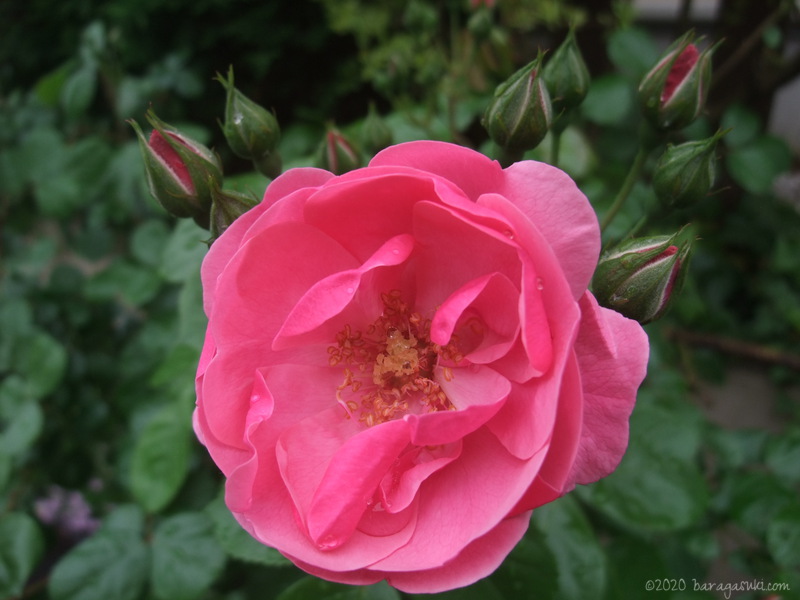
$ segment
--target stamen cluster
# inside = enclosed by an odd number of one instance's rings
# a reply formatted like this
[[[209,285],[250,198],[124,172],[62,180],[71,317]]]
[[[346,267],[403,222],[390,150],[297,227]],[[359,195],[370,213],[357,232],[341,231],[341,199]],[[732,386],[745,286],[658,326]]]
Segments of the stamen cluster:
[[[336,391],[337,402],[344,408],[347,418],[355,418],[369,426],[395,419],[409,412],[431,412],[456,409],[434,378],[434,370],[437,365],[442,366],[442,375],[449,381],[454,376],[451,367],[464,359],[455,346],[455,336],[445,347],[430,341],[431,320],[411,311],[398,289],[381,295],[384,308],[382,314],[362,332],[353,330],[348,323],[336,336],[336,344],[328,348],[329,364],[333,366],[344,364],[344,379]]]

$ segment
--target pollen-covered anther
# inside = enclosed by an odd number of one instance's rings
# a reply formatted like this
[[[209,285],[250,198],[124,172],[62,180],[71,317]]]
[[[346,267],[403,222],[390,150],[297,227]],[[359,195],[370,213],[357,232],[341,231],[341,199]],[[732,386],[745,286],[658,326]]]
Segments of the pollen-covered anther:
[[[345,411],[347,418],[356,418],[368,426],[374,425],[401,417],[409,412],[421,413],[455,409],[434,377],[434,369],[438,364],[446,381],[451,381],[454,376],[452,367],[464,359],[452,340],[444,347],[430,341],[431,320],[411,311],[396,289],[381,295],[384,306],[382,314],[361,333],[347,325],[336,336],[336,344],[328,347],[329,365],[346,364],[343,381],[336,389],[336,398]]]

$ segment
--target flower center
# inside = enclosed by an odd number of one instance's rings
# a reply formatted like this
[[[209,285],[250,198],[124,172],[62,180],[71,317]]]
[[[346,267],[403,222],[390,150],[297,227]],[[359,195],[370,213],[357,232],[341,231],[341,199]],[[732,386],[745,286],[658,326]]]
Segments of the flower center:
[[[463,359],[455,346],[455,338],[444,347],[430,341],[431,321],[412,311],[403,300],[399,289],[381,295],[384,308],[382,314],[362,332],[354,331],[348,324],[336,336],[336,343],[328,348],[330,366],[345,365],[343,382],[336,390],[337,401],[344,408],[347,418],[356,418],[367,425],[371,426],[401,417],[409,412],[422,413],[456,409],[434,378],[434,369],[438,365],[444,378],[449,381],[454,376],[451,367]]]

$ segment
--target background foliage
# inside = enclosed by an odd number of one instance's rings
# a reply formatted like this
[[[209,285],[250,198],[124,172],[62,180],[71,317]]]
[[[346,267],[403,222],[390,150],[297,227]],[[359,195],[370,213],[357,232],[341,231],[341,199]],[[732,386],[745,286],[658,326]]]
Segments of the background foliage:
[[[140,118],[151,102],[161,116],[219,150],[233,185],[260,193],[268,182],[227,151],[214,119],[222,115],[224,92],[210,80],[233,63],[241,90],[276,111],[285,133],[280,148],[287,166],[310,164],[328,118],[357,140],[369,102],[377,103],[397,142],[420,138],[447,139],[495,153],[478,122],[495,85],[542,47],[555,49],[570,22],[579,24],[578,39],[592,71],[592,91],[564,136],[560,160],[601,213],[608,207],[636,150],[635,87],[664,44],[691,24],[682,16],[666,31],[639,21],[628,3],[500,0],[494,9],[455,0],[370,3],[357,0],[305,2],[79,0],[60,4],[32,0],[0,3],[0,228],[0,598],[214,600],[333,598],[383,600],[407,597],[384,585],[353,589],[308,577],[242,531],[221,503],[221,477],[191,433],[194,371],[204,331],[198,271],[208,232],[168,218],[146,193],[138,148],[125,118]],[[798,67],[781,53],[797,36],[797,16],[786,1],[759,3],[724,2],[719,21],[705,26],[711,39],[738,34],[744,22],[754,34],[721,47],[709,113],[677,139],[694,139],[731,127],[719,151],[723,170],[714,193],[690,211],[667,214],[647,226],[652,233],[670,233],[691,219],[699,237],[686,292],[668,318],[647,327],[654,347],[648,377],[632,419],[630,449],[616,474],[536,511],[530,531],[495,575],[468,588],[439,595],[450,599],[555,598],[719,598],[703,584],[748,581],[790,584],[780,597],[800,598],[800,411],[796,392],[800,345],[800,218],[798,207],[775,196],[775,180],[797,164],[785,142],[765,131],[772,94]],[[772,397],[746,399],[754,405],[770,404],[771,428],[725,428],[703,399],[708,384],[753,364],[771,385]],[[645,177],[607,235],[621,236],[657,203]],[[548,141],[528,156],[548,160]],[[767,598],[764,591],[732,594],[741,598]]]

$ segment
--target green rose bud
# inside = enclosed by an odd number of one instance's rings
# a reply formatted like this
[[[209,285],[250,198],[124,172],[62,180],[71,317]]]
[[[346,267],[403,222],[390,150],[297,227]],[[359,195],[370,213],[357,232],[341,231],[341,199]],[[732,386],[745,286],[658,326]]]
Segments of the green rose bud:
[[[588,70],[576,41],[574,32],[571,28],[566,38],[545,65],[543,72],[543,76],[549,92],[554,114],[559,115],[563,112],[573,109],[580,105],[588,93],[590,82],[590,76]]]
[[[549,94],[541,73],[542,54],[537,59],[519,70],[497,88],[492,101],[485,112],[482,122],[493,141],[502,148],[515,152],[522,152],[535,148],[546,135],[552,121],[552,108]]]
[[[674,235],[632,239],[622,243],[601,256],[592,284],[593,291],[599,303],[643,324],[649,323],[663,316],[682,287],[692,249],[691,240],[684,229]]]
[[[689,207],[707,196],[715,180],[716,168],[716,144],[725,132],[721,132],[705,140],[687,142],[677,145],[669,145],[659,160],[653,178],[653,186],[658,199],[665,207],[684,208]]]
[[[317,158],[316,162],[317,166],[338,175],[360,167],[362,163],[360,155],[358,151],[351,141],[347,138],[336,128],[330,128],[327,132],[324,139],[317,152]]]
[[[236,219],[258,204],[258,200],[253,196],[230,190],[222,190],[217,181],[210,182],[212,198],[212,204],[210,214],[210,230],[213,240],[217,239]]]
[[[233,70],[230,68],[227,79],[218,74],[217,79],[227,91],[225,114],[225,121],[222,127],[226,140],[234,153],[243,158],[256,161],[268,154],[274,153],[280,138],[280,130],[277,120],[273,114],[247,97],[234,87]]]
[[[202,227],[209,228],[209,213],[212,201],[210,186],[211,181],[220,182],[222,178],[222,167],[216,154],[209,149],[158,119],[151,109],[145,117],[154,128],[148,141],[137,122],[131,120],[130,122],[136,133],[144,161],[147,182],[150,193],[171,215],[178,217],[191,217]]]
[[[693,32],[689,32],[678,40],[664,53],[659,61],[643,79],[639,88],[639,97],[644,115],[656,129],[665,131],[682,129],[695,120],[704,108],[710,84],[711,72],[711,56],[715,48],[714,46],[700,53],[693,41]]]

